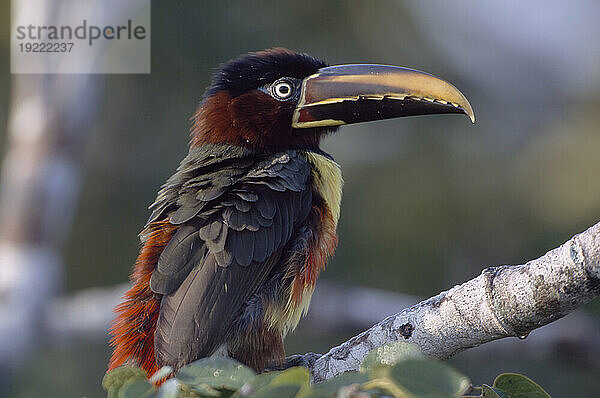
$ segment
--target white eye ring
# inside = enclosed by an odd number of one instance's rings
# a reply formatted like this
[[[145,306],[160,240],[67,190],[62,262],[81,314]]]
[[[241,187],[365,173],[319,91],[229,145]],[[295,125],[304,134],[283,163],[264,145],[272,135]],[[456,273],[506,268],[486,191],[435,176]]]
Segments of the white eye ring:
[[[277,98],[280,99],[286,99],[292,96],[294,87],[293,88],[293,84],[289,82],[284,80],[284,81],[277,82],[277,83],[273,85],[272,90],[273,95]]]

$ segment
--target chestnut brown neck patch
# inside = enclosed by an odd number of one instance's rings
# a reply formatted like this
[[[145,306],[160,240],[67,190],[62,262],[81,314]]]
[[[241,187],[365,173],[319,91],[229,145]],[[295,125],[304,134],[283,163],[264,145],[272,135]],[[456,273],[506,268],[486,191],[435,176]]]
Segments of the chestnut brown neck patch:
[[[310,129],[294,130],[291,126],[292,115],[295,103],[276,100],[262,91],[253,90],[233,98],[227,91],[223,90],[205,99],[196,112],[191,132],[191,146],[222,143],[239,146],[259,152],[274,152],[290,149],[317,148],[321,137],[326,132],[318,129]]]

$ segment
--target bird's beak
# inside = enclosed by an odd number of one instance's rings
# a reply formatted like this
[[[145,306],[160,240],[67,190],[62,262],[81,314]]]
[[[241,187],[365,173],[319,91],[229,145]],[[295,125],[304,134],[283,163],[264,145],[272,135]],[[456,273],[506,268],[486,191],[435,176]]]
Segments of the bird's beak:
[[[364,64],[325,67],[303,80],[299,101],[294,111],[292,124],[293,128],[306,128],[326,126],[333,126],[406,116],[432,114],[457,113],[467,114],[474,124],[475,117],[471,106],[466,98],[459,90],[449,83],[424,72],[395,66]]]

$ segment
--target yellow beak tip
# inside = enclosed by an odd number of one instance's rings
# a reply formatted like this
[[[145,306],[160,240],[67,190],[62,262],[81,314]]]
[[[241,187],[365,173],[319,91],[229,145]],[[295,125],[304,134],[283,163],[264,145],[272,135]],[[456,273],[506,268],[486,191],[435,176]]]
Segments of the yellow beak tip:
[[[473,124],[475,124],[476,118],[473,110],[470,104],[467,99],[463,97],[464,99],[464,104],[460,104],[462,105],[460,106],[463,111],[470,119]]]

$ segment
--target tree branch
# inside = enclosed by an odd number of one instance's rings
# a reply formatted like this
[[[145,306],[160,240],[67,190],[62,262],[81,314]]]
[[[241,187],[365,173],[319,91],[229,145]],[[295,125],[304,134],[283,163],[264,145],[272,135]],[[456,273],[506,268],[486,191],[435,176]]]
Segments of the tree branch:
[[[432,297],[383,320],[370,328],[319,357],[311,353],[290,358],[293,362],[309,364],[315,383],[345,372],[358,369],[364,357],[373,349],[397,341],[404,341],[417,345],[426,356],[444,359],[466,349],[506,337],[525,337],[533,330],[556,320],[598,296],[600,292],[600,222],[584,232],[575,236],[559,247],[550,251],[543,256],[524,265],[491,267],[484,270],[478,277]]]
[[[520,266],[507,266],[488,268],[477,278],[406,309],[378,323],[370,329],[322,355],[311,353],[289,357],[286,366],[303,365],[311,368],[315,381],[323,380],[345,371],[358,369],[363,357],[370,349],[399,340],[416,344],[429,356],[443,359],[463,350],[500,338],[526,335],[529,331],[558,319],[580,305],[589,301],[599,293],[600,253],[600,223],[540,258]],[[350,326],[367,327],[397,309],[409,306],[417,300],[413,297],[372,289],[342,285],[324,280],[318,283],[308,316],[302,320],[301,328],[323,333]],[[116,286],[90,289],[52,301],[45,318],[49,342],[59,343],[104,338],[109,323],[113,316],[112,310],[128,287],[128,283]],[[577,346],[591,358],[596,358],[599,351],[598,328],[582,313],[577,313],[528,339],[525,345],[519,345],[519,351],[530,354],[551,351],[558,344],[568,344],[571,348]],[[498,355],[514,355],[513,345],[486,344]],[[362,303],[360,308],[347,303]]]

